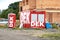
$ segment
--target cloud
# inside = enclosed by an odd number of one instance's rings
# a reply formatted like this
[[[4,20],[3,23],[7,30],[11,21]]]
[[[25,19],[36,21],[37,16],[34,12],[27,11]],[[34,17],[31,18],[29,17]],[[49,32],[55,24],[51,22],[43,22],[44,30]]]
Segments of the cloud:
[[[21,0],[7,0],[3,1],[5,0],[0,0],[0,8],[1,10],[6,9],[8,8],[9,4],[19,1],[23,1]]]

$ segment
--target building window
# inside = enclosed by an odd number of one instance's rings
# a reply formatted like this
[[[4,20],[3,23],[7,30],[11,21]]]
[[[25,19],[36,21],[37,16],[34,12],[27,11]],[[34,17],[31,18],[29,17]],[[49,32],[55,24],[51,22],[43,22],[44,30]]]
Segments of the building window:
[[[25,4],[25,0],[23,2],[23,7]]]
[[[26,4],[28,5],[28,0],[26,0]]]

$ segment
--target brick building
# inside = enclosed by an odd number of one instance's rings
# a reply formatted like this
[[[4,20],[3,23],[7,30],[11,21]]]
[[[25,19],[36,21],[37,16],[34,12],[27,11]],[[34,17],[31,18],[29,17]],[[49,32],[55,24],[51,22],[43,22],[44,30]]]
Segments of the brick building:
[[[43,10],[41,11],[46,11],[46,17],[47,21],[49,21],[51,23],[60,23],[60,0],[56,1],[58,0],[22,0],[21,2],[20,0],[19,7],[19,12],[20,12],[24,10],[34,10],[38,11]]]

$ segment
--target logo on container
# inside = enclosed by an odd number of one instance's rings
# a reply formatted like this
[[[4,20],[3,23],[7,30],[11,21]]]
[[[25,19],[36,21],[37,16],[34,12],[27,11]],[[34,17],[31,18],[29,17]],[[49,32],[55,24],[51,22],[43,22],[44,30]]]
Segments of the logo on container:
[[[9,17],[9,27],[13,27],[13,17]]]

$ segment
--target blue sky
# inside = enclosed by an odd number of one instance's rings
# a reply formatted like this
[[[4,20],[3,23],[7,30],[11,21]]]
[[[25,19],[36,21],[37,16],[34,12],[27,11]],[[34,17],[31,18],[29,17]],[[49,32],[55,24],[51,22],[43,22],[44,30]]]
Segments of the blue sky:
[[[1,10],[6,9],[8,8],[9,4],[19,1],[22,1],[20,0],[0,0],[0,8]]]

